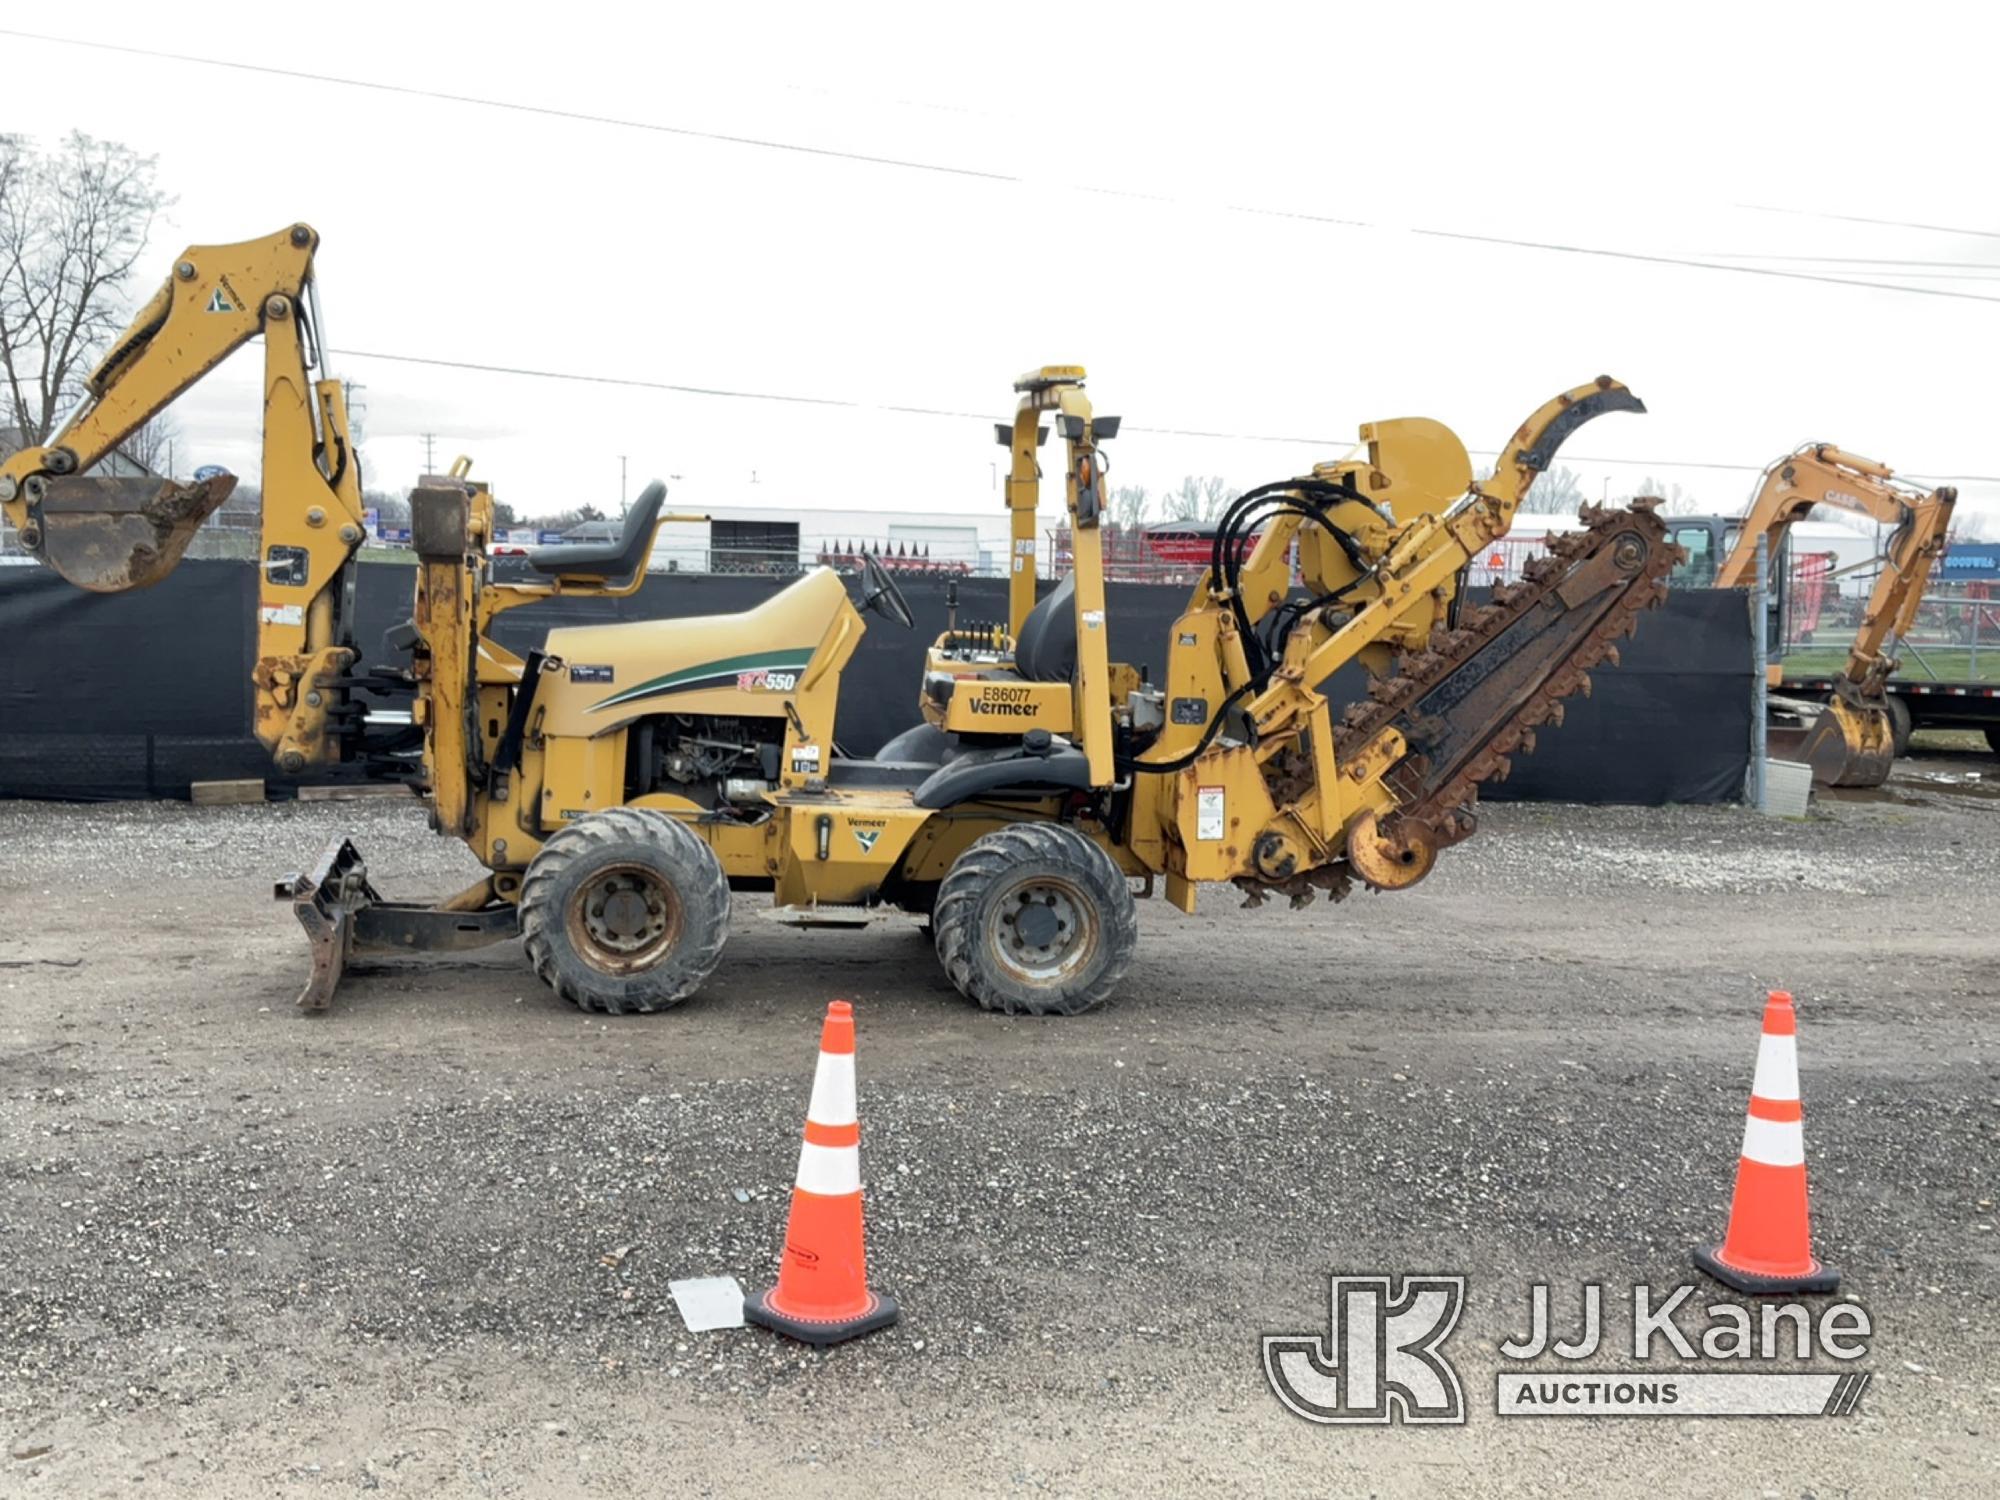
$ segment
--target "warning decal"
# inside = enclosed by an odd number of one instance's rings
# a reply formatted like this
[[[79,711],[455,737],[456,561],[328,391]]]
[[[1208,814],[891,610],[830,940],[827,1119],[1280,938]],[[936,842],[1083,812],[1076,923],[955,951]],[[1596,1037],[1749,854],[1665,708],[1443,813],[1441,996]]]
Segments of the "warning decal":
[[[1203,841],[1220,841],[1225,835],[1225,789],[1219,786],[1197,788],[1196,839]]]

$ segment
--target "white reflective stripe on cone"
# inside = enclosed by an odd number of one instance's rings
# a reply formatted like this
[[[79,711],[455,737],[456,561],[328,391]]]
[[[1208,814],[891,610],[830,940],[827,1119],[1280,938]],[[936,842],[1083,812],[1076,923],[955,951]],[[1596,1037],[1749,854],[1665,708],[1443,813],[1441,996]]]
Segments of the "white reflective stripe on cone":
[[[1803,1166],[1804,1158],[1802,1121],[1781,1122],[1762,1119],[1753,1115],[1747,1116],[1741,1154],[1745,1159],[1776,1167]]]
[[[858,1193],[861,1189],[858,1148],[854,1146],[828,1147],[807,1142],[802,1144],[796,1181],[797,1187],[824,1196],[838,1196]]]
[[[1800,1098],[1797,1058],[1796,1035],[1765,1035],[1761,1037],[1752,1089],[1754,1095],[1771,1101],[1792,1101]]]
[[[839,1126],[857,1123],[856,1082],[854,1053],[820,1053],[808,1111],[808,1119],[822,1125]]]

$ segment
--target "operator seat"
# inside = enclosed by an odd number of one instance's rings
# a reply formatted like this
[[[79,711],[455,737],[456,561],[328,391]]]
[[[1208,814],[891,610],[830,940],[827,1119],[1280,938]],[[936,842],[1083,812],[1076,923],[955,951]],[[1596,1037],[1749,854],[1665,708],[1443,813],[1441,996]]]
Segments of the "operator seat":
[[[621,535],[615,542],[562,544],[530,549],[525,556],[530,567],[538,573],[624,587],[647,564],[658,515],[666,494],[666,485],[656,480],[647,486],[627,514]]]
[[[1032,608],[1016,637],[1012,668],[984,668],[966,675],[988,682],[1030,681],[1070,683],[1074,679],[1078,654],[1074,574],[1069,574]],[[878,750],[874,758],[879,765],[908,769],[920,766],[939,767],[957,761],[964,751],[956,736],[926,721],[903,731]],[[1064,740],[1058,753],[1074,753]],[[1035,753],[1038,757],[1050,753],[1044,749]]]
[[[1074,679],[1078,650],[1075,607],[1075,574],[1069,574],[1033,608],[1025,620],[1015,642],[1014,663],[1016,673],[1025,680],[1050,682],[1067,681]]]

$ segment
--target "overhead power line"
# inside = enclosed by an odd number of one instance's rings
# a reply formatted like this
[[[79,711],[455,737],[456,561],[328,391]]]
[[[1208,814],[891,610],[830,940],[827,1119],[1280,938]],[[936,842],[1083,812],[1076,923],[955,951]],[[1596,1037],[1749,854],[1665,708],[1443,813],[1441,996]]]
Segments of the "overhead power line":
[[[1756,260],[1813,263],[1832,263],[1886,266],[1909,266],[1931,268],[1953,268],[1971,271],[2000,271],[2000,262],[1968,262],[1890,257],[1832,256],[1771,252],[1702,252],[1703,258],[1713,260]]]
[[[861,163],[1010,183],[1023,180],[1010,174],[915,159],[874,155],[787,141],[679,126],[544,105],[324,73],[5,28],[0,28],[0,36],[170,62],[325,84],[458,105],[496,109],[563,120],[820,157],[836,158]]]
[[[1741,204],[1736,206],[1757,212],[1914,230],[1926,232],[2000,239],[2000,231],[1939,225],[1917,222],[1757,204]]]
[[[1985,302],[2000,302],[2000,297],[1933,287],[1921,287],[1765,267],[1729,264],[1625,250],[1522,240],[1465,232],[1413,227],[1409,232],[1422,236],[1668,265],[1732,273],[1880,290],[1889,292]]]
[[[758,391],[644,379],[342,348],[325,351],[345,359],[368,359],[522,378],[657,391],[714,398],[791,404],[990,423],[995,413],[785,392]],[[1126,422],[1121,430],[1152,435],[1344,449],[1353,446],[1354,438],[1324,435],[1274,434],[1157,426]],[[1760,474],[1767,465],[1657,458],[1642,459],[1565,454],[1566,462],[1660,469],[1687,468]],[[1910,476],[1934,481],[2000,483],[2000,476]],[[1472,457],[1497,457],[1499,450],[1470,449]]]
[[[16,39],[347,88],[476,108],[487,108],[567,121],[854,163],[1016,185],[1030,185],[1033,180],[1015,174],[946,163],[838,149],[778,139],[688,127],[450,91],[9,28],[0,28],[0,35]],[[1554,253],[1594,256],[1649,264],[1803,281],[1904,294],[1999,303],[2000,298],[1971,292],[1757,267],[1599,247],[1563,244],[1424,227],[1390,225],[1301,211],[1221,203],[1200,203],[1099,184],[1065,184],[1074,190],[1146,201],[1180,202],[1210,210],[1379,231],[1402,229],[1414,235]],[[1977,230],[1941,230],[2000,238],[2000,232]],[[1760,211],[1798,213],[1808,212],[1743,205]],[[1906,225],[1915,228],[1940,230],[1940,226]],[[1854,216],[1816,214],[1830,219]],[[1857,218],[1866,223],[1896,222]]]

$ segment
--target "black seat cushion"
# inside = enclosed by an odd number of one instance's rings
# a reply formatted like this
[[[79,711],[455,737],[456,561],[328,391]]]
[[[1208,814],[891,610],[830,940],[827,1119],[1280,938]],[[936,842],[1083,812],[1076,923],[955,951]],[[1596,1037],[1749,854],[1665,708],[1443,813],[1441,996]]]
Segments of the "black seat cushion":
[[[1075,576],[1072,572],[1034,607],[1023,624],[1015,645],[1015,667],[1022,677],[1035,681],[1071,681],[1074,677],[1078,650],[1075,608]]]
[[[647,562],[659,512],[667,491],[664,484],[656,481],[648,485],[627,514],[621,535],[616,542],[551,545],[528,550],[527,561],[536,572],[546,575],[588,579],[599,582],[629,581]]]

